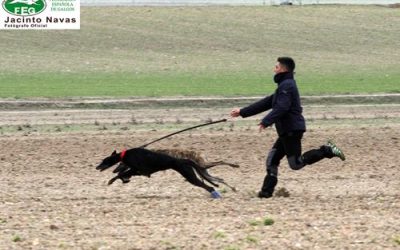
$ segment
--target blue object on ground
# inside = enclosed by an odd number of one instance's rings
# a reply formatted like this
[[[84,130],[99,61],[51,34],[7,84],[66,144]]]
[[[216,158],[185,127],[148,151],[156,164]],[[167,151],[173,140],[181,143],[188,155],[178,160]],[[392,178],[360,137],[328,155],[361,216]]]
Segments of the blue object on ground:
[[[212,198],[217,199],[222,198],[221,194],[217,191],[212,191],[211,194]]]

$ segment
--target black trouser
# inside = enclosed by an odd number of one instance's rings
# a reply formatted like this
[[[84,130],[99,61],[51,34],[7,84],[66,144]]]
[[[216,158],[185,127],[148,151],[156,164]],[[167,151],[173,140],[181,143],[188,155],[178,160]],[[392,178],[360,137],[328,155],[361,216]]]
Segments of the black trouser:
[[[268,154],[266,163],[267,169],[267,174],[264,180],[262,191],[272,194],[277,183],[278,171],[278,167],[282,158],[286,155],[287,157],[290,168],[294,170],[298,170],[302,168],[306,165],[309,165],[319,161],[325,158],[331,158],[332,156],[329,150],[326,146],[322,146],[318,149],[313,149],[307,152],[302,155],[301,152],[302,152],[301,141],[304,132],[300,131],[296,132],[292,132],[285,135],[279,137],[274,144],[272,148]]]

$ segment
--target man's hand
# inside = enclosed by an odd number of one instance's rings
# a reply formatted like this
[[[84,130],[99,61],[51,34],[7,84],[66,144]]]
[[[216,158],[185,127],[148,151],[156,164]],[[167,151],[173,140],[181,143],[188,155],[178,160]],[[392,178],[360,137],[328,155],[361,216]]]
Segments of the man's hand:
[[[240,116],[240,109],[239,108],[235,108],[230,112],[230,116],[232,117],[236,117]]]
[[[262,132],[266,127],[264,125],[260,124],[259,125],[259,132]]]

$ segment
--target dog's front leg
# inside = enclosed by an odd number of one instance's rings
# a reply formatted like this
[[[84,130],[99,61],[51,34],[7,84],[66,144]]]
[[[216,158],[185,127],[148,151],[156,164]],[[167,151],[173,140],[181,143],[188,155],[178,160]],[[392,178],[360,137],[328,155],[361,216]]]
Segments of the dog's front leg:
[[[130,177],[122,177],[117,175],[117,176],[114,177],[108,181],[108,185],[110,185],[114,183],[117,179],[121,179],[122,183],[125,184],[130,182]]]
[[[132,169],[127,169],[127,170],[123,172],[119,172],[116,176],[109,180],[108,185],[110,185],[116,181],[118,179],[120,179],[121,180],[123,184],[129,183],[132,176],[133,175],[135,175],[135,171]]]
[[[116,180],[120,178],[118,175],[114,177],[108,181],[108,185],[109,185],[113,184]]]

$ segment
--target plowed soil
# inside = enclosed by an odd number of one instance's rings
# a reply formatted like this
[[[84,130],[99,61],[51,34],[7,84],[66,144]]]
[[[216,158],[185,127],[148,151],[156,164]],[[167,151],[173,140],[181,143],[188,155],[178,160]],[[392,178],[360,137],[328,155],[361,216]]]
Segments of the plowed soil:
[[[318,147],[331,138],[342,148],[348,158],[343,163],[339,158],[327,159],[298,171],[290,170],[286,161],[282,161],[277,189],[288,190],[288,198],[278,195],[266,200],[255,197],[265,175],[265,156],[276,138],[274,128],[258,133],[255,119],[245,123],[240,120],[212,128],[200,129],[177,135],[150,146],[149,148],[179,148],[199,151],[208,161],[223,160],[237,163],[242,167],[235,169],[223,166],[210,170],[212,174],[223,178],[238,189],[236,193],[223,186],[218,188],[224,198],[214,201],[207,192],[188,183],[174,171],[159,172],[150,177],[135,177],[126,185],[118,181],[107,187],[107,181],[113,176],[110,170],[99,172],[94,167],[115,149],[138,146],[176,130],[193,122],[198,123],[210,117],[223,117],[226,111],[207,110],[155,111],[159,120],[158,127],[147,126],[148,118],[138,111],[114,122],[91,117],[83,109],[69,124],[89,121],[106,122],[102,130],[90,128],[72,131],[37,129],[44,124],[65,124],[63,111],[44,111],[27,120],[26,113],[3,113],[1,120],[3,129],[0,139],[0,249],[395,249],[400,247],[400,179],[399,170],[400,126],[398,108],[364,108],[362,112],[353,107],[346,109],[341,108],[334,114],[314,111],[306,114],[309,130],[304,136],[303,151]],[[31,125],[15,130],[4,131],[6,124],[25,125],[30,121]],[[273,225],[265,225],[266,218],[274,221]],[[136,119],[133,124],[130,117],[136,114]],[[185,118],[178,121],[179,113]],[[123,129],[119,126],[130,123]]]

